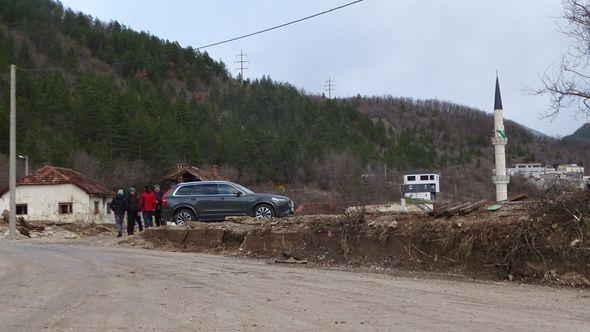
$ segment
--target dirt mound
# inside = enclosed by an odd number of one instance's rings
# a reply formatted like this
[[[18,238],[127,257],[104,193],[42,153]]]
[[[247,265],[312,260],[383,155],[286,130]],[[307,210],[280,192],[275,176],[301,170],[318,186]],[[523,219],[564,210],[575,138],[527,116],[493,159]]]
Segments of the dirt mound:
[[[311,215],[261,221],[250,218],[234,218],[221,223],[194,223],[187,227],[168,227],[146,230],[141,237],[156,247],[163,246],[188,251],[204,251],[227,254],[269,258],[285,255],[302,259],[314,264],[386,269],[396,268],[467,275],[472,277],[542,282],[575,286],[590,286],[590,253],[588,219],[588,193],[572,192],[534,202],[505,203],[497,211],[488,211],[484,206],[467,215],[436,217],[424,213],[368,214],[361,210],[341,215]]]

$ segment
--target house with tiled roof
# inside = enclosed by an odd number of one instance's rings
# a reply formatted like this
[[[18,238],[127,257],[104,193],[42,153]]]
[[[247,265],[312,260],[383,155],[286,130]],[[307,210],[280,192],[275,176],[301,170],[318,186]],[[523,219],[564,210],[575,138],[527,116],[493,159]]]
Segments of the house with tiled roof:
[[[30,221],[77,222],[113,223],[114,219],[108,206],[115,193],[104,185],[75,170],[49,165],[45,165],[27,176],[21,178],[17,181],[16,196],[16,211],[17,217],[22,217]],[[9,196],[8,187],[0,192],[0,211],[9,210]]]

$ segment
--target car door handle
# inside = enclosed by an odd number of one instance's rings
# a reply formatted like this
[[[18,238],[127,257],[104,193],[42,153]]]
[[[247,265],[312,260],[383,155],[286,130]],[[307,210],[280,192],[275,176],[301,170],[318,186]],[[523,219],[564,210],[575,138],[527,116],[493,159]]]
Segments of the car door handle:
[[[219,197],[218,200],[224,200],[224,198],[223,197]]]

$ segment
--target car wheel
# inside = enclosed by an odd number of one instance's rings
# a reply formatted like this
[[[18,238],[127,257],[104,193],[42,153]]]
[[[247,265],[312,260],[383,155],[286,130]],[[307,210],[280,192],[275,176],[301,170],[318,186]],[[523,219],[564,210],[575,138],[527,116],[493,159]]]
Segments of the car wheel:
[[[254,216],[257,219],[270,219],[274,217],[274,213],[273,209],[270,205],[266,204],[261,204],[255,207]]]
[[[174,222],[178,225],[184,225],[190,221],[192,221],[196,220],[194,213],[191,210],[187,209],[182,209],[178,211],[177,211],[174,216]]]

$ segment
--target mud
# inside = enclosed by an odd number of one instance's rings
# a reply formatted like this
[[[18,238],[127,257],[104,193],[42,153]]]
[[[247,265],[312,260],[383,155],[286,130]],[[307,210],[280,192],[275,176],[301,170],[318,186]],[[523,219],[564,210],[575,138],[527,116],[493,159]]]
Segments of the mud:
[[[390,269],[400,269],[458,274],[476,278],[546,283],[580,287],[590,287],[590,251],[585,243],[576,242],[576,233],[570,233],[564,225],[546,222],[533,216],[531,203],[509,204],[497,213],[481,210],[469,215],[450,218],[436,218],[419,213],[367,215],[361,212],[356,214],[303,216],[265,221],[259,221],[248,218],[234,219],[220,223],[204,223],[196,222],[186,227],[168,227],[145,230],[141,237],[156,248],[165,247],[183,251],[200,251],[223,254],[270,258],[285,254],[303,259],[319,265]]]

